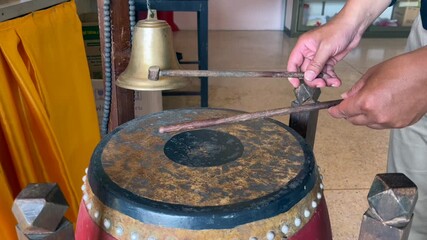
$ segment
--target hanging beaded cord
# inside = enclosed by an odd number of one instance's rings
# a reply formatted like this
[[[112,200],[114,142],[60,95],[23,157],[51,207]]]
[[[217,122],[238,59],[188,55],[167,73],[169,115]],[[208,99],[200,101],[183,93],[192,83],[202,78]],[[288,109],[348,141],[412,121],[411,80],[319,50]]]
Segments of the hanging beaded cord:
[[[105,93],[103,109],[103,116],[101,126],[101,131],[102,137],[108,133],[108,128],[110,113],[111,102],[112,84],[112,76],[111,47],[111,19],[110,10],[111,0],[104,0],[103,10],[104,12],[104,52],[105,60],[104,58],[105,82]],[[136,23],[135,12],[135,0],[129,0],[129,12],[130,24],[131,40],[132,42],[134,27]],[[151,11],[149,0],[147,0],[147,8],[151,14],[153,14],[152,9]]]

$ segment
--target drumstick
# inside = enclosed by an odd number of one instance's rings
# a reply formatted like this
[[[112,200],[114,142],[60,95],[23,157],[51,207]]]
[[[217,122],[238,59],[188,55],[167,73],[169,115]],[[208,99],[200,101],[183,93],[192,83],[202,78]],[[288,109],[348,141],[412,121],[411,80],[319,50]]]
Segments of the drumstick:
[[[339,104],[343,99],[337,99],[339,100],[334,100],[303,105],[295,107],[281,108],[250,113],[238,114],[238,115],[222,118],[215,118],[203,120],[194,121],[186,122],[174,125],[164,126],[160,127],[159,130],[160,133],[164,133],[180,131],[197,129],[219,125],[229,123],[236,123],[256,119],[289,114],[316,110],[328,108]]]

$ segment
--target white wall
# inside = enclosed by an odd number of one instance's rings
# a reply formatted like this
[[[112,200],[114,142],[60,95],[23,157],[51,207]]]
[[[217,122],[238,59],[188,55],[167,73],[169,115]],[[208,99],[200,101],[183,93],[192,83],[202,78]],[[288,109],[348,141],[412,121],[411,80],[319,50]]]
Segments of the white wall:
[[[283,30],[284,20],[285,0],[209,0],[209,29],[212,30]],[[181,30],[193,30],[197,29],[196,13],[192,12],[175,12],[174,15],[175,22]]]

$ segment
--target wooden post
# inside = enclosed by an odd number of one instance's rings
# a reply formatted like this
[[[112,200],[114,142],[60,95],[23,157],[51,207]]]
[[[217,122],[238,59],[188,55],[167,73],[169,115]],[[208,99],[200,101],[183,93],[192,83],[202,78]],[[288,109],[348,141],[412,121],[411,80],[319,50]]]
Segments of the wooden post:
[[[111,57],[112,91],[111,95],[112,99],[109,126],[110,131],[114,129],[118,126],[134,118],[134,93],[133,91],[120,88],[115,85],[116,80],[121,73],[125,70],[129,61],[131,46],[129,10],[129,5],[128,1],[112,0],[106,0],[111,2],[109,7],[110,11],[111,37]],[[98,16],[100,31],[101,53],[103,66],[105,66],[105,32],[104,20],[105,16],[104,11],[104,0],[97,0],[98,6]],[[105,81],[105,67],[103,68],[104,83]]]

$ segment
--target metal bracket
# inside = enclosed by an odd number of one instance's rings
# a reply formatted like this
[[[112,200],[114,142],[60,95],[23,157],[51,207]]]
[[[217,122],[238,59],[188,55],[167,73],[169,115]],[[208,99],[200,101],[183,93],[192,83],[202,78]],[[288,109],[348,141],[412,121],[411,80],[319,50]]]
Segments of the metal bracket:
[[[413,216],[413,212],[418,196],[417,186],[408,178],[403,173],[388,173],[384,174],[377,174],[374,180],[368,195],[368,199],[369,207],[363,216],[362,222],[360,230],[359,240],[407,240],[409,235]]]
[[[297,113],[290,114],[289,125],[293,129],[302,136],[311,147],[314,147],[314,144],[319,110],[314,111]],[[321,92],[320,88],[312,88],[303,83],[299,87],[294,90],[295,98],[297,99],[292,102],[292,107],[302,106],[301,105],[313,103],[317,103]]]
[[[73,224],[64,217],[64,214],[68,208],[68,204],[65,199],[63,194],[56,183],[40,183],[36,184],[29,184],[26,188],[21,191],[14,201],[12,208],[12,211],[18,223],[16,227],[17,236],[19,240],[38,240],[42,239],[57,240],[74,240],[74,235]]]

